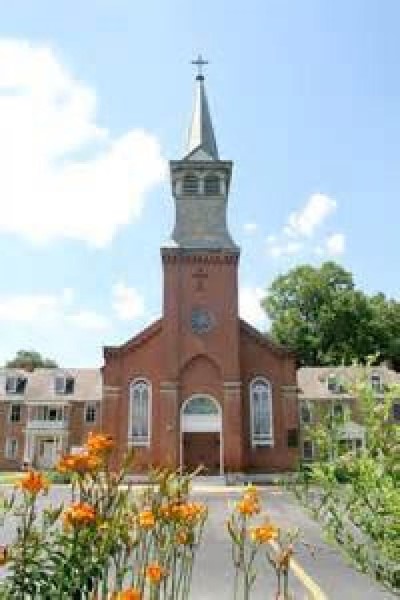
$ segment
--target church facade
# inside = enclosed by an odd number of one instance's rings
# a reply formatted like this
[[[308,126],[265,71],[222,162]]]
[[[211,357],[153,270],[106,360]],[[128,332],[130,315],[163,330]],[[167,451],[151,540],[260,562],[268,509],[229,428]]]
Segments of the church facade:
[[[193,114],[184,158],[170,162],[170,179],[175,208],[175,226],[170,240],[161,249],[163,273],[163,309],[161,318],[121,346],[104,348],[102,427],[118,441],[113,458],[115,466],[119,464],[127,447],[136,447],[136,470],[159,465],[192,469],[203,463],[206,473],[269,472],[290,470],[295,466],[298,456],[297,440],[298,424],[295,356],[238,317],[238,270],[240,250],[231,237],[227,224],[227,210],[233,162],[220,159],[210,116],[203,74],[196,76]]]

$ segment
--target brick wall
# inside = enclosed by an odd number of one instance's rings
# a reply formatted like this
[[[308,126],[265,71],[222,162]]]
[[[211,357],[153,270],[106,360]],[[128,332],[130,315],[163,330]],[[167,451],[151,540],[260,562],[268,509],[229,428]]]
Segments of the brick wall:
[[[21,402],[21,421],[16,423],[11,423],[9,418],[11,407],[11,402],[0,402],[0,470],[18,470],[22,464],[24,449],[24,431],[26,423],[27,413],[26,407]],[[7,459],[5,454],[7,438],[13,438],[17,439],[18,445],[18,450],[16,459],[14,460]]]

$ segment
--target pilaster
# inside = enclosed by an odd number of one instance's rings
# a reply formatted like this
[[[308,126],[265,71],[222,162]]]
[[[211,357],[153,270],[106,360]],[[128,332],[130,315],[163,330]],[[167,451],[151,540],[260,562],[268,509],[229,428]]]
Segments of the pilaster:
[[[240,381],[225,381],[223,387],[223,392],[224,396],[223,403],[223,424],[224,446],[224,468],[226,473],[233,472],[240,472],[243,468],[243,420],[241,395],[241,389],[242,385]]]
[[[160,385],[160,421],[161,425],[160,438],[160,454],[159,461],[161,465],[177,468],[180,463],[180,425],[179,402],[179,386],[177,382],[163,381]]]

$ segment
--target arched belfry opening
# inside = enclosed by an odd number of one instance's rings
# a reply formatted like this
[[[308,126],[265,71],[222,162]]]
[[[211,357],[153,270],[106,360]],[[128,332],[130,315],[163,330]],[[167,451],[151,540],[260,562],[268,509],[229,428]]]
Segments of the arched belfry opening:
[[[193,394],[182,404],[180,419],[180,463],[181,469],[192,471],[200,465],[204,466],[204,474],[224,474],[223,455],[222,409],[215,397],[205,394]]]

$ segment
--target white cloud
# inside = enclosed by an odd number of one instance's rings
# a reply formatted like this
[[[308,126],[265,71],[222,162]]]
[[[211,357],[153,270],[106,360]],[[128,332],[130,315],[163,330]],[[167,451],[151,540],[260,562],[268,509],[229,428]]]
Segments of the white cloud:
[[[250,234],[254,233],[258,230],[258,226],[256,223],[250,222],[251,223],[246,223],[244,226],[244,230],[245,232]]]
[[[261,301],[265,296],[265,291],[259,287],[244,286],[239,289],[239,311],[242,318],[255,326],[265,326],[267,322],[267,318],[265,313],[261,306]]]
[[[162,180],[167,170],[156,137],[142,130],[130,130],[114,138],[108,129],[99,125],[96,119],[96,94],[92,88],[72,76],[57,58],[50,47],[32,45],[21,40],[3,39],[0,43],[0,231],[17,234],[41,244],[62,237],[82,240],[94,246],[103,246],[112,240],[119,227],[139,218],[147,192]]]
[[[275,258],[294,256],[307,249],[307,240],[314,238],[317,230],[332,212],[336,210],[337,204],[335,200],[324,194],[318,193],[314,193],[309,198],[303,207],[299,210],[290,214],[285,225],[279,233],[267,236],[267,253],[271,256]],[[329,249],[319,244],[313,249],[315,254],[320,255],[327,251],[328,252],[334,251],[340,247],[340,240],[335,237],[329,243]]]
[[[332,256],[338,256],[343,254],[345,250],[345,238],[344,234],[340,233],[336,233],[329,236],[326,240],[326,252]]]
[[[47,320],[54,317],[58,311],[62,302],[62,298],[54,295],[46,294],[20,294],[0,297],[0,320],[8,322],[10,321],[24,323],[28,323],[37,320]]]
[[[293,237],[311,237],[317,227],[321,225],[324,220],[336,209],[337,205],[336,201],[325,194],[316,193],[312,194],[302,209],[297,212],[291,213],[289,217],[288,222],[283,231],[286,236]]]
[[[72,310],[71,304],[73,303],[74,291],[67,287],[59,293],[49,294],[40,293],[36,294],[13,294],[5,296],[0,296],[0,321],[7,323],[18,323],[38,325],[48,323],[53,323],[69,325],[72,324],[82,329],[95,330],[104,330],[110,326],[109,320],[95,311],[91,310]]]
[[[120,320],[131,320],[145,315],[145,306],[143,297],[135,288],[129,287],[122,282],[119,282],[114,285],[112,290],[113,298],[113,309]]]
[[[303,246],[301,243],[292,241],[286,241],[281,243],[272,243],[268,245],[267,250],[272,257],[277,258],[284,256],[292,256],[298,253],[302,250]]]
[[[110,327],[110,323],[108,319],[104,316],[100,314],[95,311],[89,310],[82,310],[75,313],[67,316],[68,321],[82,329],[92,330],[97,331],[102,331],[107,329]]]

